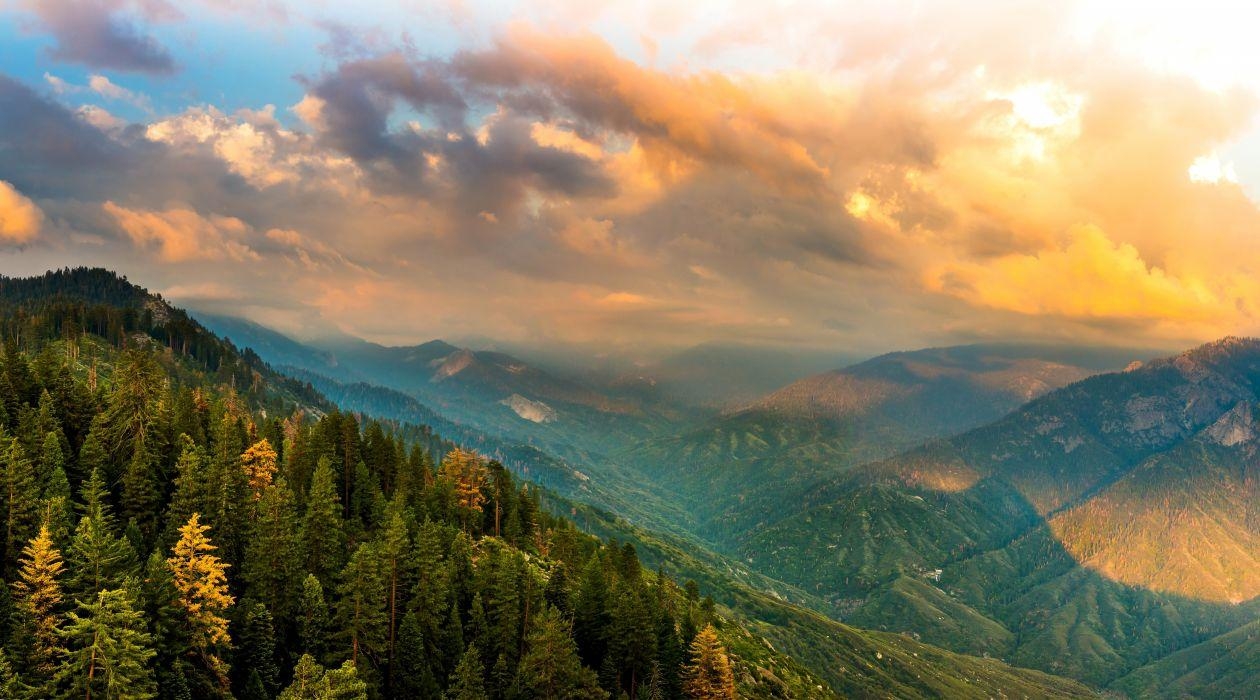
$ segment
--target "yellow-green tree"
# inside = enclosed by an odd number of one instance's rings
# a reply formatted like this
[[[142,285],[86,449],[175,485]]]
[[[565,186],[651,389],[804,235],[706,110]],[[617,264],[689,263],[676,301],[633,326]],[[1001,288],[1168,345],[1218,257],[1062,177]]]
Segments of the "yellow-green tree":
[[[439,471],[439,477],[451,485],[456,505],[460,511],[461,518],[466,530],[470,518],[481,513],[485,497],[483,491],[487,478],[487,471],[484,459],[476,452],[455,448],[446,454],[442,461]]]
[[[277,453],[268,439],[264,438],[244,451],[241,455],[241,464],[248,478],[251,491],[255,500],[259,499],[262,491],[272,484],[273,477],[277,469]]]
[[[59,617],[58,610],[64,597],[59,579],[65,569],[60,553],[54,546],[47,526],[41,526],[37,535],[23,550],[17,580],[13,584],[14,601],[19,623],[15,638],[24,640],[27,645],[27,666],[33,679],[47,680],[51,678],[60,649],[58,630]]]
[[[716,631],[712,625],[708,625],[697,634],[690,647],[692,661],[684,670],[684,691],[687,697],[699,700],[723,700],[735,698],[736,694],[732,669],[725,649],[719,640]]]
[[[213,553],[216,548],[206,534],[210,527],[199,523],[199,514],[193,513],[186,524],[179,529],[180,537],[167,561],[174,585],[179,595],[177,605],[185,613],[188,626],[190,646],[220,683],[225,685],[228,681],[226,665],[218,654],[219,650],[228,646],[230,642],[226,612],[235,601],[229,593],[226,578],[227,563],[223,562]]]

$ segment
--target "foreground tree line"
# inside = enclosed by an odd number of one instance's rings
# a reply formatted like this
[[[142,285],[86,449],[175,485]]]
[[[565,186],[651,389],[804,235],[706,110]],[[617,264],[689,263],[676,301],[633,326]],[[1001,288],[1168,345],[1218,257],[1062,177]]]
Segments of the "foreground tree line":
[[[632,546],[599,542],[540,509],[537,493],[517,483],[501,465],[431,438],[407,444],[395,430],[345,414],[271,416],[250,410],[238,394],[171,372],[172,359],[142,348],[114,354],[108,381],[70,361],[76,355],[55,344],[32,358],[9,343],[0,359],[0,554],[6,585],[0,588],[0,698],[306,698],[730,698],[736,695],[731,666],[718,634],[721,621],[693,582],[681,587],[662,574],[645,572]]]

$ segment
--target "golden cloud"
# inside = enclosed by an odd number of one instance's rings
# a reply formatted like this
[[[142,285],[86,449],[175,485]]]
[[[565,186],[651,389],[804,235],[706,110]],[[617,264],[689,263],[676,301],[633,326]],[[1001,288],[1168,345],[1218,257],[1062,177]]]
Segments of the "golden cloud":
[[[43,220],[43,214],[40,208],[8,182],[0,180],[0,239],[19,244],[30,242],[39,235]]]

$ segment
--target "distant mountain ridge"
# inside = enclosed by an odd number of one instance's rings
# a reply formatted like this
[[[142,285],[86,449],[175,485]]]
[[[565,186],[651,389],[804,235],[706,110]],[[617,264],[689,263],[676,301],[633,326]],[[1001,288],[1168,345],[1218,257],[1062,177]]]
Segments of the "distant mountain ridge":
[[[1094,374],[1095,369],[1037,358],[1037,346],[973,345],[886,354],[844,369],[830,371],[797,381],[745,406],[678,435],[653,439],[618,457],[692,498],[709,534],[733,544],[745,533],[768,524],[785,512],[783,505],[798,503],[811,489],[862,463],[885,457],[929,439],[947,436],[995,420],[1035,396]],[[1117,356],[1112,361],[1120,367],[1129,360]]]

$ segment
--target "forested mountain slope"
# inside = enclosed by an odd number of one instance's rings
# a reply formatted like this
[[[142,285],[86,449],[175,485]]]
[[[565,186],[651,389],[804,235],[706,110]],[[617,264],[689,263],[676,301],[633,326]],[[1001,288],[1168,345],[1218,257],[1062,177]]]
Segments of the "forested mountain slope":
[[[864,625],[917,632],[926,640],[975,653],[986,652],[1024,664],[1106,685],[1173,652],[1226,633],[1255,618],[1258,592],[1254,406],[1260,386],[1260,341],[1230,338],[1125,372],[1096,376],[1048,394],[995,423],[854,471],[810,495],[802,511],[758,532],[741,550],[754,566],[848,608],[847,618]]]
[[[9,341],[0,360],[0,471],[5,538],[0,554],[11,615],[1,627],[0,692],[6,697],[115,696],[125,687],[130,697],[503,697],[674,697],[694,693],[688,681],[701,669],[747,697],[863,696],[982,697],[1008,692],[1046,697],[1082,697],[1091,691],[1068,681],[838,626],[826,633],[851,636],[854,655],[832,657],[844,682],[833,686],[764,640],[753,623],[741,623],[699,592],[641,567],[635,547],[601,542],[539,508],[539,490],[519,485],[504,467],[447,443],[425,427],[365,422],[337,410],[311,387],[279,377],[192,322],[141,290],[107,304],[96,290],[125,291],[97,272],[78,269],[33,281],[0,279],[0,329]]]
[[[1042,357],[1056,354],[1049,348],[993,345],[940,348],[884,355],[848,368],[808,377],[771,393],[747,406],[677,436],[653,439],[617,457],[636,466],[663,485],[682,494],[705,535],[726,546],[737,546],[749,532],[773,522],[783,513],[792,512],[813,488],[851,467],[898,452],[930,438],[946,436],[989,422],[1047,391],[1089,376],[1095,370]]]

